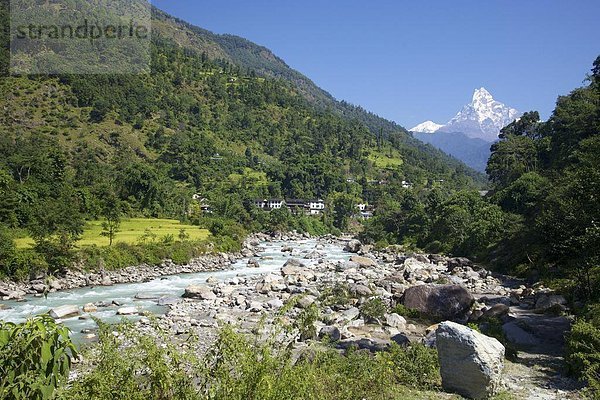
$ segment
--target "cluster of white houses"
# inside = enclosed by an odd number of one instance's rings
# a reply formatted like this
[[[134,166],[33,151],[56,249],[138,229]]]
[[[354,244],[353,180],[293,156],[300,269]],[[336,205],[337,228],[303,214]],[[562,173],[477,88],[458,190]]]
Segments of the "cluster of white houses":
[[[285,207],[295,214],[320,215],[324,212],[326,208],[325,201],[321,199],[303,200],[305,199],[288,199],[272,198],[270,199],[258,199],[254,201],[255,206],[263,210],[268,211],[284,208]],[[374,208],[367,204],[357,204],[356,207],[358,209],[356,216],[365,219],[370,219],[373,215]]]
[[[275,210],[285,208],[289,209],[293,214],[320,215],[326,210],[325,200],[320,199],[312,199],[308,200],[300,199],[291,199],[271,198],[269,199],[257,199],[253,202],[256,207],[265,211]],[[365,219],[370,219],[373,215],[374,208],[367,204],[356,204],[357,212],[356,216]],[[198,194],[194,194],[192,198],[198,203],[202,213],[208,213],[212,214],[212,209],[207,199]]]
[[[272,198],[270,199],[258,199],[254,201],[255,206],[266,211],[269,211],[286,207],[292,212],[296,214],[321,215],[325,209],[325,201],[321,199],[313,199],[309,200],[299,199],[288,199]]]

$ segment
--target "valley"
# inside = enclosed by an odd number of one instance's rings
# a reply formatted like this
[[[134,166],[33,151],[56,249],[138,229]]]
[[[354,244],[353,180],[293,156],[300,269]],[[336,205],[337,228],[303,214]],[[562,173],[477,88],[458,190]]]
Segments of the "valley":
[[[25,20],[58,22],[65,28],[122,25],[126,10],[113,0],[24,2],[0,0],[0,93],[0,400],[97,400],[468,399],[517,400],[592,399],[600,397],[600,201],[600,59],[582,51],[591,33],[557,13],[558,5],[544,5],[549,18],[526,18],[528,29],[539,28],[554,39],[536,43],[539,48],[558,42],[555,26],[569,26],[568,48],[579,56],[562,55],[563,45],[535,53],[526,39],[504,41],[504,33],[537,36],[525,29],[513,29],[529,8],[507,19],[492,1],[466,10],[440,3],[435,7],[414,3],[405,10],[393,2],[361,8],[351,4],[254,4],[239,3],[226,9],[218,2],[199,10],[197,3],[168,2],[163,10],[142,0],[125,1],[131,12],[129,43],[102,37],[58,42],[19,37],[12,26]],[[219,20],[217,32],[227,25],[282,50],[291,65],[267,47],[233,34],[214,33],[190,22]],[[458,113],[448,99],[477,87]],[[481,35],[466,29],[489,20],[500,28]],[[334,96],[343,92],[396,121]],[[152,36],[134,38],[132,26],[152,27]],[[522,109],[497,101],[482,82]],[[399,122],[431,119],[407,131]],[[443,67],[431,61],[435,45],[444,58]],[[428,62],[412,62],[411,52],[427,56]],[[441,17],[423,31],[428,16]],[[510,49],[532,62],[517,62]],[[435,123],[445,115],[456,115],[444,124]],[[298,71],[311,69],[315,81]],[[533,90],[542,81],[548,90]]]

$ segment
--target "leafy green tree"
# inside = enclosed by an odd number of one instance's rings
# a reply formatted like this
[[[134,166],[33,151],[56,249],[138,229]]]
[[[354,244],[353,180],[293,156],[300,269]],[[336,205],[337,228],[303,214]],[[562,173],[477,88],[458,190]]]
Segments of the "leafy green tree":
[[[523,215],[532,218],[539,210],[540,202],[546,197],[550,187],[550,181],[536,172],[529,172],[524,174],[513,182],[493,195],[493,201],[500,205],[506,211]]]
[[[496,146],[488,164],[488,173],[495,184],[495,192],[492,197],[503,209],[516,214],[517,223],[512,225],[512,233],[505,236],[493,253],[502,264],[511,265],[520,271],[541,273],[542,278],[559,279],[577,298],[598,299],[596,287],[600,284],[600,254],[598,250],[600,239],[598,197],[600,186],[598,155],[600,151],[600,88],[597,77],[598,58],[592,70],[588,86],[576,89],[566,96],[559,97],[555,110],[547,122],[540,123],[536,114],[529,113],[503,130],[503,138]]]
[[[539,139],[541,136],[543,125],[541,122],[539,114],[537,111],[531,111],[525,113],[519,118],[501,130],[499,137],[502,139],[506,139],[512,136],[524,136],[533,139]]]
[[[16,254],[16,247],[13,238],[11,237],[7,228],[0,223],[0,275],[8,276],[12,276],[13,270],[13,265]]]
[[[269,228],[273,231],[285,231],[293,226],[294,219],[293,216],[287,207],[284,208],[272,210],[269,213],[269,220],[268,224]]]
[[[600,79],[600,56],[598,56],[595,60],[593,64],[592,73],[592,79],[597,80],[599,77]]]
[[[83,232],[84,220],[77,208],[77,203],[73,193],[63,193],[59,198],[47,201],[43,204],[37,204],[33,207],[32,216],[28,229],[36,244],[35,247],[36,251],[44,256],[52,271],[63,269],[69,267],[73,259],[76,242],[79,240]]]
[[[189,233],[187,233],[185,229],[180,229],[178,236],[179,240],[183,242],[184,241],[188,240],[190,236]]]
[[[48,400],[52,399],[57,388],[66,383],[71,365],[71,357],[77,357],[77,351],[69,336],[69,329],[62,325],[56,324],[49,315],[42,315],[20,324],[0,321],[0,391],[5,399],[18,400]]]
[[[434,242],[442,243],[442,251],[452,254],[468,256],[477,258],[485,255],[489,248],[497,243],[503,236],[506,218],[501,208],[487,202],[476,192],[458,192],[442,204],[434,218],[432,225],[431,232],[428,236],[426,242],[430,243]]]
[[[329,201],[334,225],[337,229],[346,230],[348,227],[349,218],[356,213],[356,204],[358,204],[358,199],[352,195],[344,193],[334,193]]]
[[[109,246],[112,246],[114,240],[118,232],[120,232],[121,219],[122,215],[122,202],[111,189],[104,194],[102,201],[102,217],[105,219],[102,223],[102,229],[101,236],[107,237],[109,240]]]
[[[581,142],[572,156],[578,160],[574,165],[564,170],[562,177],[556,180],[553,188],[544,200],[541,213],[537,220],[537,229],[544,233],[545,253],[544,258],[559,275],[575,277],[579,283],[578,288],[583,296],[589,298],[599,296],[596,289],[600,283],[600,205],[597,197],[600,192],[600,161],[598,157],[600,150],[600,135]]]
[[[526,173],[535,171],[539,165],[537,147],[534,139],[526,136],[518,136],[510,134],[503,139],[493,144],[491,148],[492,153],[488,161],[486,171],[491,181],[498,186],[501,187],[508,185]]]

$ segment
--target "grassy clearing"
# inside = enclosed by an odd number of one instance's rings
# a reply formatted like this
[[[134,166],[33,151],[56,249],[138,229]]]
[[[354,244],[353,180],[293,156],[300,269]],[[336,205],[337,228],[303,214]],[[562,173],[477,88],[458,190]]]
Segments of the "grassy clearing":
[[[231,182],[235,184],[239,184],[240,182],[245,181],[246,185],[253,187],[268,186],[268,179],[266,173],[262,172],[256,171],[250,168],[245,168],[242,174],[230,174],[228,178]]]
[[[183,224],[179,220],[163,219],[153,219],[135,218],[121,221],[120,231],[116,235],[114,243],[135,244],[149,231],[159,240],[171,234],[176,240],[180,232],[183,228],[188,236],[190,240],[201,240],[206,239],[209,235],[208,230],[200,228],[196,226]],[[78,243],[79,246],[90,246],[95,245],[101,247],[105,247],[109,245],[109,239],[101,235],[103,221],[91,221],[87,223],[81,240]],[[18,248],[28,248],[32,246],[34,242],[30,237],[16,239],[15,242]]]
[[[396,150],[392,150],[390,155],[389,149],[385,149],[380,153],[373,151],[369,154],[368,158],[377,168],[386,169],[394,168],[399,167],[403,165],[403,161],[400,155]]]

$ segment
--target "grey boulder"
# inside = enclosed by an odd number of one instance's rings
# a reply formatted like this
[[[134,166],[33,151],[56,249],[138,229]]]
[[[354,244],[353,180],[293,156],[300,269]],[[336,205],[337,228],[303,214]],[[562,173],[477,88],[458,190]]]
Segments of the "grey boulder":
[[[404,292],[403,303],[408,308],[413,309],[435,318],[442,320],[449,320],[463,317],[474,303],[474,299],[470,292],[462,286],[458,285],[433,285],[421,285],[410,287]]]
[[[79,315],[80,311],[78,306],[74,305],[63,305],[50,310],[49,315],[54,319],[63,319],[73,317]]]
[[[217,297],[211,288],[207,286],[203,285],[189,285],[185,290],[185,292],[182,297],[187,298],[206,300],[213,300],[217,298]]]
[[[335,342],[340,340],[341,338],[341,333],[339,329],[337,327],[333,326],[325,326],[323,327],[322,327],[318,335],[319,339],[323,339],[327,338],[328,340],[333,341]]]
[[[504,360],[505,348],[498,340],[484,335],[462,325],[451,322],[444,322],[439,325],[436,331],[436,343],[440,365],[443,389],[454,392],[471,399],[486,399],[495,394],[500,385],[501,376],[504,366]]]

